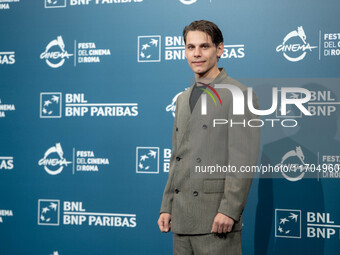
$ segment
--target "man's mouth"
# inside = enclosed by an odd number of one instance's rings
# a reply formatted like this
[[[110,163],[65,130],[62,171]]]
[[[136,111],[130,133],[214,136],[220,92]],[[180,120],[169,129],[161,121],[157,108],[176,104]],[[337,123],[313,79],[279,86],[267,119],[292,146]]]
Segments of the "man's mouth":
[[[206,61],[193,61],[192,63],[197,66],[203,65],[205,62]]]

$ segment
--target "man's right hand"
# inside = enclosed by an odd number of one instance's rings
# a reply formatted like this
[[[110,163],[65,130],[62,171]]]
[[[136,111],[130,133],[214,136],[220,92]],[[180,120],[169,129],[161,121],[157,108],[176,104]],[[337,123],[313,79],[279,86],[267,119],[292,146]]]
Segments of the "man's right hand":
[[[161,213],[161,214],[158,220],[158,225],[160,229],[161,232],[169,232],[171,227],[170,220],[171,222],[171,214],[167,213]]]

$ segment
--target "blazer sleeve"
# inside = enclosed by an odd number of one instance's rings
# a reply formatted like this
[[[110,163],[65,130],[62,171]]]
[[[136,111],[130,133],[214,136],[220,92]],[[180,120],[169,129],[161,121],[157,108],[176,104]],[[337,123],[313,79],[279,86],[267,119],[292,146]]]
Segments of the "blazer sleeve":
[[[219,212],[232,218],[236,221],[239,221],[243,212],[245,206],[252,181],[253,173],[242,173],[239,171],[242,166],[252,166],[257,164],[260,140],[260,127],[251,127],[247,126],[248,120],[253,119],[258,119],[258,116],[250,112],[246,103],[246,97],[245,95],[244,115],[233,115],[233,105],[231,101],[230,103],[228,111],[228,119],[233,121],[235,123],[243,123],[245,119],[245,126],[238,124],[232,126],[228,125],[228,163],[231,167],[235,167],[237,171],[234,173],[228,173],[225,180],[225,185],[224,192],[218,211]],[[255,92],[253,92],[253,104],[256,109],[258,109],[258,101]]]
[[[174,163],[177,149],[176,139],[177,133],[176,129],[177,127],[177,123],[179,103],[179,96],[176,101],[175,119],[174,122],[172,137],[172,151],[170,161],[170,165],[168,178],[167,183],[164,190],[161,206],[160,213],[170,213],[171,215],[173,196],[174,196],[174,192],[172,189],[172,184],[174,173],[174,169],[175,168],[171,167]]]

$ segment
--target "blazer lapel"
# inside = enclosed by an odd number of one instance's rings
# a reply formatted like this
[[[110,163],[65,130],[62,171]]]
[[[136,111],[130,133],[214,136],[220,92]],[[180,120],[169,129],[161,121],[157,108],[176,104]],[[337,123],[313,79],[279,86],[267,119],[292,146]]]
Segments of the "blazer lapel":
[[[178,146],[177,147],[179,148],[183,140],[185,134],[187,133],[190,121],[191,115],[192,115],[190,109],[189,100],[193,86],[190,87],[190,88],[183,92],[182,97],[181,103],[182,103],[181,107],[178,109],[179,111],[178,113],[179,117],[178,121],[177,126],[179,130],[178,138],[177,143]]]

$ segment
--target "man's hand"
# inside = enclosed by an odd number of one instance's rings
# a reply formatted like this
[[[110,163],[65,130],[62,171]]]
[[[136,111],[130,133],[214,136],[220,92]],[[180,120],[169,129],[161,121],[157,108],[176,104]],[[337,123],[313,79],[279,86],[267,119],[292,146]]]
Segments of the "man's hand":
[[[169,232],[171,227],[170,221],[171,219],[171,215],[168,213],[161,213],[161,214],[158,220],[158,225],[159,227],[161,232]]]
[[[231,218],[221,213],[219,213],[215,216],[211,232],[214,233],[224,233],[231,232],[232,228],[234,224],[234,220]]]

